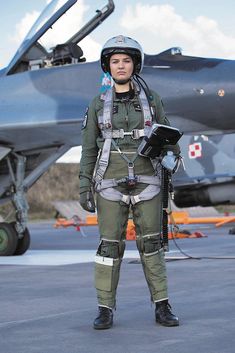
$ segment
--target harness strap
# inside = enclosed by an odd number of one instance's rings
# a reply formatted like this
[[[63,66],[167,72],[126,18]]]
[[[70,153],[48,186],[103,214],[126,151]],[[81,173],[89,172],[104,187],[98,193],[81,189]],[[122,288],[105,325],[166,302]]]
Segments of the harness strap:
[[[140,98],[140,102],[142,109],[144,117],[144,123],[145,135],[147,135],[147,133],[152,124],[152,115],[150,109],[149,103],[145,93],[143,89],[141,89],[140,92],[139,96]]]
[[[156,196],[160,191],[160,186],[154,185],[148,185],[140,194],[133,196],[123,194],[114,188],[113,187],[102,189],[99,193],[104,199],[112,201],[121,201],[129,205],[131,204],[134,205],[139,202],[149,200]]]
[[[112,143],[113,147],[117,150],[115,151],[118,151],[120,155],[127,163],[127,164],[132,163],[134,162],[138,155],[137,151],[136,153],[135,153],[133,158],[132,159],[132,160],[129,159],[126,155],[126,154],[121,151],[119,147],[116,143],[115,140],[112,139]]]
[[[159,194],[160,190],[160,186],[154,185],[149,185],[139,194],[134,196],[130,196],[131,200],[131,204],[133,205],[141,201],[151,200],[154,197]]]
[[[126,136],[130,136],[134,139],[138,139],[147,135],[148,131],[152,124],[152,116],[148,100],[143,89],[142,88],[139,94],[140,102],[144,118],[144,129],[134,129],[129,132],[124,131],[124,129],[112,130],[112,123],[113,89],[109,89],[101,97],[104,101],[103,115],[98,117],[99,125],[104,139],[105,139],[100,159],[99,158],[97,169],[94,178],[96,191],[100,193],[101,196],[108,200],[115,201],[122,201],[127,204],[134,204],[141,201],[151,199],[160,192],[160,179],[156,176],[150,176],[134,175],[134,162],[138,155],[138,151],[131,160],[120,150],[114,139],[119,138],[123,138]],[[111,147],[112,144],[120,154],[123,159],[128,163],[128,176],[119,180],[113,179],[108,179],[104,180],[104,175],[108,166]],[[127,178],[132,181],[149,184],[139,195],[133,196],[123,194],[114,188],[121,183],[126,182]],[[135,84],[133,82],[135,90]]]
[[[121,201],[127,204],[128,206],[130,203],[130,196],[128,195],[123,194],[117,190],[113,188],[107,188],[105,189],[100,191],[99,193],[104,199],[112,201]]]
[[[102,128],[106,129],[110,129],[111,132],[112,130],[112,122],[111,124],[112,119],[112,115],[113,97],[113,90],[112,88],[108,90],[107,89],[105,96],[103,111],[103,116],[102,114],[103,119],[103,123],[104,127]]]
[[[103,180],[104,175],[108,166],[110,151],[112,139],[108,138],[110,139],[105,139],[101,155],[96,172],[95,176],[94,177],[95,182],[99,182]]]
[[[122,139],[126,136],[131,136],[132,139],[138,139],[145,136],[145,130],[143,129],[133,129],[132,131],[128,132],[124,131],[124,129],[118,129],[120,130],[106,131],[102,131],[102,134],[103,138],[111,138],[115,139],[116,138],[120,138]]]
[[[123,178],[119,179],[104,179],[99,183],[96,184],[96,191],[99,192],[102,190],[109,188],[117,187],[119,184],[127,182],[126,181],[127,176]],[[159,177],[157,176],[153,176],[137,175],[136,178],[137,182],[142,183],[146,183],[144,184],[159,186],[160,188],[161,183]]]
[[[112,112],[113,98],[113,91],[114,90],[110,89],[106,91],[105,96],[102,120],[102,123],[100,123],[101,130],[103,131],[103,129],[111,134],[112,132],[111,116]],[[104,175],[108,166],[110,153],[112,139],[111,137],[105,139],[104,144],[102,150],[101,156],[99,160],[98,165],[95,176],[94,178],[96,182],[103,180]]]

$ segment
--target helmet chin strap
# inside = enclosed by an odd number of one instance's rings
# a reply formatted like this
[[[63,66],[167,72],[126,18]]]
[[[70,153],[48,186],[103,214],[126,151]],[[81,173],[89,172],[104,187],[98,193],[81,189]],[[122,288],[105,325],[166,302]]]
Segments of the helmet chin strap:
[[[119,85],[123,85],[129,82],[130,80],[130,78],[124,80],[120,80],[116,79],[113,78],[114,82]]]
[[[122,85],[126,84],[127,83],[132,81],[134,74],[135,76],[134,71],[131,76],[129,78],[121,80],[116,79],[112,77],[114,82],[117,84]]]

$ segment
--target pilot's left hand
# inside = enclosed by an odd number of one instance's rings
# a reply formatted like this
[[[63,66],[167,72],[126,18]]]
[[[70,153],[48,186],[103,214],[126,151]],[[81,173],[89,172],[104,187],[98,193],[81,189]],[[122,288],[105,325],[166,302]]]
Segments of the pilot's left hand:
[[[180,157],[175,155],[174,155],[172,151],[168,151],[166,155],[161,159],[161,165],[165,168],[172,173],[176,172],[180,163]]]

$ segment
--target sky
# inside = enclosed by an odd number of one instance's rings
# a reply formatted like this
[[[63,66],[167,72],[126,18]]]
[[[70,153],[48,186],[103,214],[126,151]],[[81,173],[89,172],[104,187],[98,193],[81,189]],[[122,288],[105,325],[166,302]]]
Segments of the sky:
[[[135,38],[142,46],[145,53],[150,54],[157,54],[171,47],[180,47],[184,55],[235,59],[235,26],[234,22],[235,4],[234,0],[152,0],[114,0],[115,10],[90,36],[83,41],[83,50],[88,61],[98,60],[101,49],[106,40],[115,35],[122,34]],[[1,20],[0,31],[1,35],[0,54],[0,68],[7,66],[25,36],[40,13],[51,0],[7,0],[2,7],[0,15]],[[106,4],[107,0],[79,0],[76,18],[71,19],[64,23],[59,32],[59,38],[54,38],[59,44],[69,38],[67,32],[68,28],[73,26],[73,33],[80,27],[84,18],[91,17],[89,11],[91,3],[99,8]]]
[[[87,55],[88,60],[98,60],[101,47],[106,40],[115,35],[125,34],[138,40],[147,54],[156,54],[169,48],[177,46],[182,48],[183,54],[188,55],[235,59],[235,27],[234,20],[235,4],[234,0],[219,1],[215,0],[158,0],[114,0],[115,10],[107,20],[93,33],[85,44],[90,48]],[[1,10],[1,21],[0,68],[6,66],[10,60],[34,21],[50,0],[7,0]],[[89,3],[105,4],[106,0],[101,1],[79,0],[81,16],[89,14]],[[81,19],[77,18],[77,26]],[[61,42],[61,38],[57,39]]]

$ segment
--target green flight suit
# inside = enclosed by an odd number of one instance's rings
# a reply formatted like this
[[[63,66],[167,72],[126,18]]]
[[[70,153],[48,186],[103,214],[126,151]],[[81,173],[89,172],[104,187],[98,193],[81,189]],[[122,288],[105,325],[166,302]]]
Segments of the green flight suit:
[[[97,212],[101,243],[97,252],[98,260],[95,265],[95,282],[99,305],[114,308],[116,304],[116,291],[118,283],[121,263],[125,247],[125,238],[129,212],[129,206],[122,202],[112,201],[105,199],[97,193]],[[167,280],[164,253],[160,242],[162,207],[161,192],[159,189],[159,194],[147,201],[142,201],[131,206],[137,237],[137,245],[146,279],[151,295],[151,300],[155,302],[168,298],[167,289]],[[82,132],[82,155],[80,163],[80,192],[87,191],[90,187],[99,152],[102,148],[104,141],[98,123],[98,117],[103,114],[103,108],[104,102],[100,95],[92,100],[84,120]],[[121,101],[114,92],[112,123],[112,129],[123,129],[127,132],[137,129],[144,129],[144,120],[138,95],[136,92],[128,101]],[[128,175],[127,161],[123,159],[112,145],[107,169],[103,179],[120,179]],[[135,157],[137,149],[142,139],[133,139],[130,135],[123,138],[115,139],[115,142],[123,153],[131,160]],[[150,159],[138,155],[134,162],[134,169],[135,175],[145,175],[150,176],[154,175],[154,170]],[[152,90],[151,105],[155,112],[156,123],[170,125],[165,115],[160,97]],[[124,194],[136,195],[146,188],[146,184],[139,183],[131,190],[123,183],[116,188]],[[174,146],[166,146],[165,151],[170,150],[179,155],[179,145]]]

